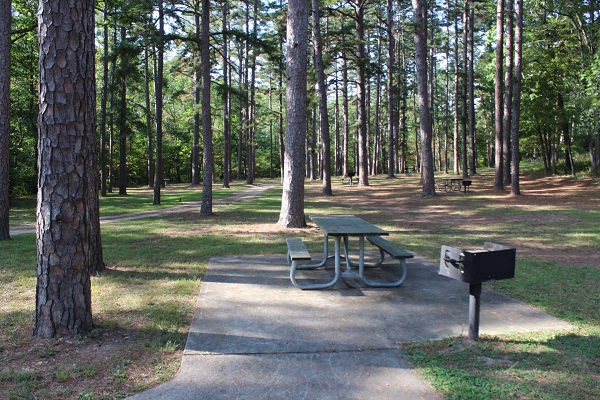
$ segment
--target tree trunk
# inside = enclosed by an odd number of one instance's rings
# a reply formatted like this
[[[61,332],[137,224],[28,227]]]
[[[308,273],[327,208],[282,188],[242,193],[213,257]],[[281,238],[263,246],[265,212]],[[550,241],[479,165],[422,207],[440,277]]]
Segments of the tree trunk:
[[[226,34],[228,27],[227,16],[228,18],[228,6],[227,1],[224,1],[222,7],[223,52],[223,78],[224,82],[223,99],[223,124],[224,146],[223,169],[223,188],[229,188],[231,160],[231,141],[230,118],[229,82],[228,78],[229,74],[228,45],[228,37]]]
[[[354,173],[355,172],[350,170],[349,161],[349,147],[350,149],[349,141],[350,137],[349,132],[349,113],[348,104],[349,100],[348,95],[348,80],[346,52],[342,49],[342,82],[343,80],[342,89],[342,99],[343,121],[342,138],[343,142],[342,147],[342,172],[343,176],[347,176],[350,172]],[[342,42],[345,42],[344,37],[342,37]]]
[[[90,0],[77,1],[56,0],[51,2],[41,2],[38,15],[39,39],[39,87],[40,110],[38,119],[39,135],[39,161],[37,227],[37,273],[36,310],[34,335],[41,338],[88,333],[92,328],[91,289],[90,272],[97,268],[101,255],[98,204],[98,183],[96,135],[95,61],[94,2]]]
[[[354,5],[356,16],[357,52],[357,66],[356,70],[357,90],[357,104],[358,146],[358,157],[357,174],[359,186],[369,186],[368,177],[367,131],[366,89],[366,69],[368,61],[368,57],[365,50],[364,23],[364,8],[367,2],[363,0],[358,0]]]
[[[387,26],[386,26],[388,38],[388,56],[387,65],[388,73],[387,78],[388,100],[388,163],[387,167],[388,169],[387,178],[394,178],[396,173],[395,140],[394,129],[395,131],[397,125],[396,122],[398,117],[396,111],[395,103],[396,95],[396,88],[394,84],[394,76],[395,70],[394,66],[395,56],[395,43],[393,17],[393,0],[387,0]]]
[[[467,98],[468,84],[467,80],[468,66],[468,34],[469,4],[468,0],[464,0],[463,25],[463,59],[461,79],[461,135],[462,139],[461,144],[461,153],[462,175],[463,178],[467,178],[469,173],[468,168],[468,163],[467,144],[468,140],[467,129]]]
[[[470,155],[469,159],[471,176],[472,175],[476,174],[477,160],[476,135],[476,125],[475,102],[474,85],[475,87],[474,68],[474,22],[475,16],[474,9],[470,8],[469,27],[469,54],[468,61],[469,65],[468,70],[469,113],[469,141]]]
[[[256,48],[252,46],[252,50],[250,72],[251,73],[249,90],[250,92],[250,97],[248,119],[248,173],[246,183],[249,184],[253,184],[255,180],[256,158],[256,126],[257,126],[255,118],[256,112],[256,58]],[[255,0],[253,7],[253,29],[252,34],[253,40],[257,40],[258,8],[258,1]]]
[[[202,78],[201,66],[198,60],[201,57],[196,56],[193,76],[194,84],[194,117],[193,136],[192,151],[191,170],[192,174],[191,185],[199,185],[201,180],[200,175],[200,134],[201,120],[200,115],[201,93],[201,82]],[[194,3],[195,11],[194,19],[195,29],[195,34],[197,38],[201,37],[200,15],[201,9],[200,1],[196,0]],[[201,55],[201,44],[195,48]]]
[[[153,187],[154,179],[154,172],[155,168],[154,163],[154,141],[153,134],[151,105],[150,94],[150,87],[149,54],[148,48],[149,44],[146,44],[144,51],[144,79],[145,83],[144,87],[145,95],[146,132],[147,150],[147,169],[148,177],[147,181],[149,187]]]
[[[155,174],[153,204],[158,206],[161,202],[161,188],[163,184],[163,169],[162,150],[163,128],[163,86],[164,64],[164,15],[163,0],[158,0],[158,21],[159,23],[157,55],[157,71],[155,77],[155,92],[156,140]]]
[[[322,152],[323,162],[323,195],[328,196],[332,196],[331,175],[331,151],[329,125],[329,119],[327,105],[327,88],[325,80],[323,61],[321,31],[319,9],[319,0],[312,0],[312,16],[315,68],[318,91],[319,117],[319,123],[323,146]]]
[[[338,75],[339,71],[338,64],[336,61],[335,74],[335,141],[334,145],[335,153],[335,176],[342,174],[341,151],[340,123],[339,84],[339,80]]]
[[[125,72],[129,59],[126,51],[123,51],[121,58],[120,92],[119,121],[119,194],[123,196],[127,194],[127,141],[127,99],[126,95],[127,91],[127,81]],[[121,26],[121,46],[126,40],[126,28]]]
[[[211,96],[210,92],[211,86],[210,41],[210,0],[202,0],[202,9],[201,22],[202,28],[201,51],[202,75],[202,118],[203,140],[203,172],[202,193],[201,216],[209,216],[213,214],[212,207],[212,186],[214,171],[214,164],[211,109]]]
[[[10,140],[10,64],[11,42],[11,0],[5,0],[0,3],[0,240],[10,239],[9,222],[9,162]]]
[[[516,6],[515,15],[516,19],[515,46],[514,74],[513,83],[514,87],[513,96],[512,123],[511,122],[512,135],[511,142],[512,146],[511,187],[511,193],[514,195],[520,195],[520,124],[521,98],[522,66],[523,23],[523,0],[516,0]]]
[[[305,142],[307,127],[306,100],[307,70],[307,38],[308,12],[307,2],[300,0],[288,0],[287,32],[286,72],[287,78],[286,101],[286,136],[285,169],[281,210],[278,224],[288,228],[299,228],[307,226],[304,211],[304,178]]]
[[[496,25],[496,64],[495,87],[495,168],[494,191],[504,191],[504,181],[503,174],[504,170],[503,163],[503,76],[503,56],[504,0],[498,0],[497,6]]]
[[[510,185],[511,177],[511,156],[510,158],[511,149],[510,138],[511,134],[513,85],[513,65],[514,61],[513,42],[514,42],[513,13],[514,0],[505,0],[506,28],[506,43],[505,80],[504,86],[505,88],[504,102],[503,121],[503,182],[505,187]]]
[[[284,76],[283,66],[280,66],[279,76],[278,83],[278,90],[279,94],[278,99],[279,106],[278,121],[279,134],[278,135],[280,158],[280,164],[281,184],[284,184],[284,179],[285,149],[284,126],[283,117],[284,113],[283,110],[284,106],[283,95],[283,74]],[[283,54],[283,48],[282,41],[280,41],[280,46],[281,54]]]
[[[458,15],[454,15],[454,31],[455,37],[454,46],[455,68],[455,75],[454,94],[455,98],[454,105],[453,141],[453,172],[456,176],[459,172],[459,125],[460,105],[459,101],[460,97],[460,81],[459,66],[460,62],[459,47]],[[458,10],[458,0],[455,0],[455,9]]]
[[[107,196],[106,165],[106,148],[107,136],[106,132],[107,118],[107,103],[108,99],[109,69],[109,27],[107,22],[108,8],[107,4],[105,1],[103,17],[104,18],[103,35],[103,57],[102,61],[103,69],[103,76],[101,98],[101,110],[100,133],[100,178],[101,196]]]
[[[445,116],[444,123],[445,121],[444,134],[444,173],[448,174],[449,169],[448,146],[449,142],[450,106],[449,98],[450,92],[449,88],[450,74],[449,68],[445,68]],[[447,1],[446,8],[446,16],[447,20],[446,31],[446,52],[445,52],[447,63],[450,59],[450,10],[449,12],[450,4],[450,0]]]
[[[420,125],[421,151],[421,169],[423,184],[422,196],[435,195],[434,168],[433,164],[432,143],[432,124],[429,106],[427,76],[427,0],[412,0],[415,18],[415,29],[414,33],[416,72],[417,78]]]

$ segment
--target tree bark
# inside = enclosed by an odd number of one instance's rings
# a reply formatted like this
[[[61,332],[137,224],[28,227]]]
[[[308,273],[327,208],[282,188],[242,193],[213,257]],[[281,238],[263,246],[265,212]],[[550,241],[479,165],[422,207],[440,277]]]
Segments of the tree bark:
[[[387,167],[388,169],[387,178],[394,178],[396,170],[395,143],[394,137],[395,139],[394,131],[397,126],[396,121],[398,117],[396,111],[395,103],[396,93],[396,88],[394,84],[394,76],[395,70],[394,66],[395,56],[395,44],[393,18],[393,0],[387,0],[387,20],[388,50],[388,56],[387,65],[388,73],[387,78],[388,100],[388,163]]]
[[[511,188],[511,194],[520,196],[520,124],[522,73],[522,55],[523,33],[523,0],[516,0],[515,19],[516,19],[515,42],[514,76],[513,80],[514,90],[513,88],[512,121],[511,126],[512,132],[511,145],[512,143]]]
[[[504,191],[503,166],[503,97],[503,56],[504,0],[498,0],[497,6],[496,25],[496,64],[495,87],[495,168],[494,191]]]
[[[461,138],[462,136],[461,145],[461,153],[462,175],[463,178],[467,178],[469,174],[468,167],[468,156],[467,149],[468,145],[467,120],[467,99],[468,83],[467,79],[468,67],[468,36],[469,4],[468,0],[464,0],[463,21],[463,59],[461,79]]]
[[[458,15],[454,15],[454,33],[455,37],[454,46],[455,68],[454,83],[454,94],[455,98],[454,105],[453,141],[453,173],[458,176],[459,170],[459,131],[460,101],[459,103],[460,95],[460,79],[459,66],[460,62],[459,45]],[[455,9],[458,10],[458,0],[455,0]]]
[[[163,86],[164,64],[164,36],[165,32],[164,23],[164,5],[162,0],[158,0],[158,19],[159,25],[157,49],[157,69],[155,77],[155,94],[156,138],[155,178],[154,183],[153,200],[153,204],[157,205],[161,204],[161,188],[163,184],[163,163],[162,156],[163,122]]]
[[[366,1],[362,0],[357,0],[354,6],[356,15],[357,51],[357,66],[356,70],[357,92],[357,101],[358,149],[358,157],[357,174],[359,186],[369,186],[368,177],[367,132],[366,82],[366,64],[368,60],[364,44],[365,40],[364,33],[364,9],[366,5]]]
[[[286,100],[286,134],[285,169],[281,210],[278,224],[288,228],[299,228],[307,226],[304,211],[304,199],[305,145],[307,126],[306,101],[307,67],[307,38],[308,12],[307,2],[300,0],[288,0],[286,69],[287,77]]]
[[[474,22],[475,16],[474,9],[470,8],[469,27],[469,54],[468,61],[469,65],[468,70],[469,113],[469,143],[470,153],[469,162],[471,175],[476,174],[477,162],[476,133],[475,95],[474,92],[475,81],[474,74]]]
[[[42,1],[39,5],[38,21],[39,33],[39,114],[38,118],[39,140],[39,161],[37,225],[37,273],[36,310],[34,335],[41,338],[88,333],[92,328],[91,290],[90,271],[97,268],[101,255],[98,204],[98,159],[96,137],[95,59],[94,0],[69,1],[65,0]]]
[[[212,195],[212,186],[214,171],[214,164],[211,107],[211,96],[210,91],[211,85],[210,42],[209,44],[210,36],[210,0],[202,0],[202,11],[201,20],[202,30],[201,51],[202,73],[202,117],[203,139],[203,174],[202,191],[201,216],[209,216],[213,214],[212,207],[213,200]]]
[[[119,119],[119,195],[127,195],[127,111],[127,99],[126,95],[127,91],[127,81],[125,72],[129,59],[127,51],[123,51],[121,58],[120,92]],[[123,46],[126,40],[126,28],[121,26],[121,35],[120,33],[121,46]]]
[[[100,134],[100,168],[101,196],[107,196],[106,165],[106,148],[107,136],[106,132],[107,118],[107,110],[109,74],[109,29],[107,20],[108,12],[108,6],[106,1],[104,5],[103,22],[103,57],[102,61],[103,69],[103,74],[101,98],[101,111]]]
[[[150,98],[150,73],[149,62],[150,52],[148,51],[149,43],[146,43],[144,50],[144,81],[145,103],[146,125],[147,158],[147,171],[148,175],[147,179],[148,187],[153,187],[155,166],[154,163],[154,144],[151,101]]]
[[[329,125],[329,119],[327,105],[327,88],[325,78],[323,61],[321,31],[319,9],[319,0],[312,0],[312,14],[313,36],[315,68],[318,91],[319,117],[319,123],[323,146],[322,153],[323,161],[322,165],[323,169],[323,195],[328,196],[332,196],[331,176],[331,151]]]
[[[231,134],[230,111],[229,88],[229,71],[228,48],[228,38],[226,34],[228,27],[228,5],[227,1],[224,1],[222,7],[223,52],[223,79],[224,83],[223,98],[223,127],[224,145],[223,168],[223,188],[229,188],[231,162]]]
[[[429,108],[427,73],[427,0],[412,0],[415,18],[415,29],[414,33],[416,69],[418,92],[418,102],[420,121],[421,155],[421,169],[423,184],[422,196],[435,195],[434,170],[432,148],[432,123]]]
[[[513,72],[514,56],[513,45],[514,39],[513,16],[514,0],[505,0],[506,28],[506,52],[505,69],[504,73],[505,77],[504,88],[505,86],[503,120],[503,182],[505,187],[510,186],[511,176],[511,159],[510,155],[511,151],[511,131],[513,96]]]
[[[0,1],[0,240],[10,239],[9,222],[9,167],[10,135],[10,68],[11,46],[11,0]]]
[[[199,185],[201,181],[200,174],[200,136],[201,120],[200,116],[201,94],[201,63],[198,63],[198,56],[196,56],[193,79],[194,79],[194,122],[193,133],[192,156],[191,164],[192,174],[191,185]],[[201,38],[200,13],[200,0],[196,0],[194,3],[195,11],[194,20],[196,37]],[[200,54],[201,58],[201,44],[195,48]]]
[[[349,103],[348,86],[348,67],[346,53],[343,48],[341,53],[342,61],[342,116],[343,120],[342,131],[342,176],[348,176],[348,173],[355,173],[355,171],[350,169],[349,160],[349,152],[350,146],[349,141],[350,137],[349,128],[349,108],[348,101]],[[344,44],[346,38],[342,36],[342,43]]]

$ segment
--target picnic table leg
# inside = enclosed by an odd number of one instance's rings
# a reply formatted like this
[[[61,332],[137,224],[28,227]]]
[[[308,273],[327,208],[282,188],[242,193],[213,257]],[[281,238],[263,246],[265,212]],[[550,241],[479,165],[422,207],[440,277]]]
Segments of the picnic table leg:
[[[365,277],[364,249],[364,238],[362,235],[359,239],[359,252],[360,256],[359,261],[359,274],[360,278],[366,285],[374,287],[396,287],[400,285],[405,280],[407,275],[407,271],[406,264],[404,260],[400,260],[400,263],[403,270],[402,275],[397,281],[389,282],[371,281]],[[382,253],[382,259],[383,257],[383,251]]]
[[[354,264],[350,261],[349,257],[348,244],[348,237],[344,235],[344,254],[346,262],[346,271],[343,273],[349,276],[352,274],[351,267]]]
[[[364,263],[364,267],[367,268],[374,268],[378,267],[383,263],[385,256],[385,254],[383,250],[381,249],[379,249],[380,253],[380,258],[377,262],[373,263]],[[359,267],[359,264],[350,261],[350,265],[353,267]]]
[[[328,237],[325,233],[324,238],[324,256],[320,263],[314,264],[310,264],[298,266],[297,267],[298,270],[316,269],[317,268],[323,267],[329,259],[334,258],[334,256],[329,257],[328,242]],[[288,256],[288,264],[291,265],[291,260]]]
[[[298,287],[302,289],[324,289],[335,285],[339,279],[341,275],[340,250],[340,237],[334,237],[335,241],[335,265],[334,276],[332,280],[328,282],[322,283],[308,284],[304,284],[297,281],[295,277],[296,270],[300,269],[298,265],[296,260],[292,261],[290,272],[290,278],[294,286]]]

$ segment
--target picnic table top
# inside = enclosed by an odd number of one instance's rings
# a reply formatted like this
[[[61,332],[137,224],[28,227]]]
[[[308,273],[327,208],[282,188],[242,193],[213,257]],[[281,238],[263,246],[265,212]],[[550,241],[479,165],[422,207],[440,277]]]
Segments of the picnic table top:
[[[388,232],[360,218],[353,215],[318,215],[316,216],[310,216],[310,218],[326,235],[337,236],[358,236],[381,235],[388,235]]]

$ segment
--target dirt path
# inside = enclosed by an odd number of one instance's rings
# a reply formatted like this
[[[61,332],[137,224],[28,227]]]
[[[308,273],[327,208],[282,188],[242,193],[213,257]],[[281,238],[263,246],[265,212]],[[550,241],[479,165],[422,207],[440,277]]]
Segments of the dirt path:
[[[189,212],[195,209],[200,209],[201,201],[195,201],[180,205],[163,209],[108,216],[101,216],[100,219],[101,224],[124,221],[146,218],[150,218],[165,215]],[[245,190],[223,199],[214,200],[212,205],[223,205],[238,202],[252,198],[277,185],[277,183],[269,182],[265,184],[255,185]],[[25,234],[35,233],[36,229],[35,224],[29,224],[27,225],[18,225],[10,227],[10,236]]]

